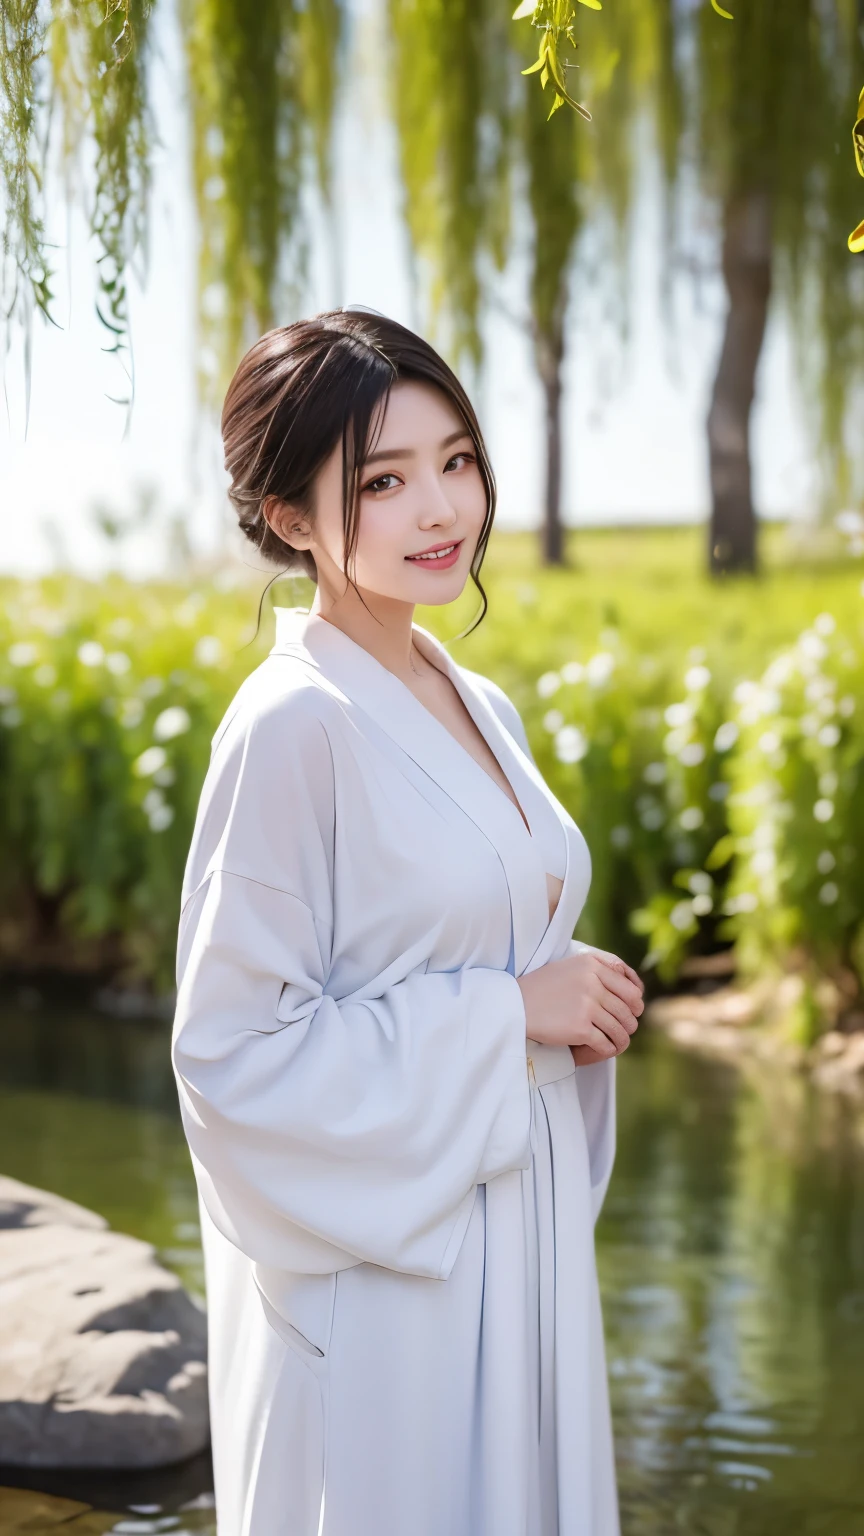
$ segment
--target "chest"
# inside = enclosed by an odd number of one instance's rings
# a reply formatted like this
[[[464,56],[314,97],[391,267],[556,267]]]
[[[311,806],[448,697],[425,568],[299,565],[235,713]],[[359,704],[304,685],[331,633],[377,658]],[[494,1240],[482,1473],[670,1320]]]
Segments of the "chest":
[[[356,986],[361,975],[398,962],[403,971],[416,965],[445,970],[474,964],[519,970],[542,941],[554,916],[556,929],[569,939],[587,893],[590,871],[584,839],[575,824],[511,763],[505,788],[485,772],[475,786],[483,807],[482,826],[455,796],[368,718],[334,748],[335,815],[333,861],[335,895],[332,969],[338,985]]]

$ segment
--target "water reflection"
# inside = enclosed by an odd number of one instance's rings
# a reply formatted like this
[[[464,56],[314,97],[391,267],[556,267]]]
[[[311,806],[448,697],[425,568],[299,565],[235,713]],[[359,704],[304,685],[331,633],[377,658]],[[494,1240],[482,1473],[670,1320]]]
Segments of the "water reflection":
[[[618,1161],[598,1235],[619,1461],[624,1536],[864,1536],[864,1487],[859,1471],[864,1413],[864,1122],[854,1105],[813,1093],[803,1082],[781,1073],[754,1084],[725,1065],[678,1054],[663,1040],[645,1037],[620,1063]],[[194,1289],[201,1285],[195,1188],[179,1123],[165,1025],[111,1020],[90,1015],[6,1009],[0,1019],[0,1170],[101,1210],[113,1224],[150,1240]],[[159,1479],[41,1479],[42,1494],[0,1489],[0,1536],[65,1528],[76,1536],[174,1530],[215,1536],[207,1469],[200,1464]],[[47,1495],[67,1499],[65,1514]]]
[[[859,1473],[864,1397],[864,1159],[861,1112],[847,1103],[814,1094],[802,1080],[782,1073],[751,1081],[726,1066],[683,1055],[655,1038],[621,1064],[619,1159],[599,1233],[625,1529],[632,1536],[660,1536],[679,1531],[710,1536],[786,1536],[789,1531],[835,1536],[864,1534],[864,1485]]]

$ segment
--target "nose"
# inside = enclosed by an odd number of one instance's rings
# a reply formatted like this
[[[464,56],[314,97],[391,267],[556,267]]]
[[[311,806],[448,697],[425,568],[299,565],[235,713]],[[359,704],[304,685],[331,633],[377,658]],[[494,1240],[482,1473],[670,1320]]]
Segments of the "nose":
[[[447,494],[440,471],[432,468],[421,489],[422,508],[418,521],[420,526],[424,529],[436,527],[451,527],[457,521],[458,513]]]

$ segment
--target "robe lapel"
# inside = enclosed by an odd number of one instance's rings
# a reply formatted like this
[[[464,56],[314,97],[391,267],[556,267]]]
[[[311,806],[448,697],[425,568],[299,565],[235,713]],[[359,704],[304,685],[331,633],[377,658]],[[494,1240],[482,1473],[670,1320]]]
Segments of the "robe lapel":
[[[375,720],[411,759],[473,820],[497,851],[507,880],[511,904],[514,974],[521,976],[540,952],[552,952],[562,925],[571,863],[568,845],[564,884],[554,918],[549,924],[545,875],[530,836],[519,813],[471,755],[395,675],[330,622],[303,609],[276,609],[276,642],[270,654],[294,654],[316,668],[324,678]],[[548,798],[552,798],[541,776],[505,730],[481,693],[472,685],[436,638],[415,624],[415,644],[448,675],[519,796],[519,776],[526,773]]]

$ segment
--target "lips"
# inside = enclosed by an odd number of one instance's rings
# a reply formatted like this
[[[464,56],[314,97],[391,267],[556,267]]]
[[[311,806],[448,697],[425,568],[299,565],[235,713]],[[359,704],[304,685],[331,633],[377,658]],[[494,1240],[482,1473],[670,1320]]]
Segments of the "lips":
[[[458,556],[463,540],[459,540],[448,543],[436,545],[427,550],[404,558],[414,563],[435,566],[444,563],[450,563]]]

